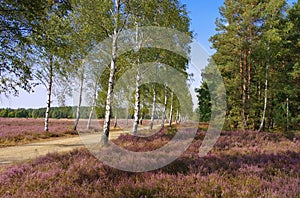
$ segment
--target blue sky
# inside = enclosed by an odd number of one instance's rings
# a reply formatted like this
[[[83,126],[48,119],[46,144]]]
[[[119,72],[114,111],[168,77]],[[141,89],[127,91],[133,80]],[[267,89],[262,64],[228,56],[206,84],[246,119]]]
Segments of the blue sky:
[[[216,33],[215,30],[215,21],[218,16],[219,18],[219,7],[223,5],[224,0],[213,0],[209,1],[195,0],[181,0],[181,2],[187,6],[191,20],[191,30],[196,34],[195,38],[203,47],[210,55],[214,52],[210,47],[209,38]]]
[[[215,21],[218,16],[219,18],[219,7],[223,5],[224,0],[213,0],[209,1],[197,0],[181,0],[182,3],[187,5],[187,9],[189,13],[191,20],[191,30],[194,32],[196,41],[200,44],[209,55],[211,55],[215,52],[210,47],[211,45],[208,40],[211,36],[215,34]],[[21,90],[19,97],[15,97],[11,96],[8,98],[2,95],[0,97],[0,108],[8,108],[6,107],[15,108],[28,108],[32,107],[37,108],[46,106],[46,90],[42,85],[36,88],[34,93],[29,94]],[[53,97],[53,105],[56,107],[57,103]],[[289,3],[295,2],[297,0],[288,0]],[[71,99],[68,103],[70,105],[74,104]]]

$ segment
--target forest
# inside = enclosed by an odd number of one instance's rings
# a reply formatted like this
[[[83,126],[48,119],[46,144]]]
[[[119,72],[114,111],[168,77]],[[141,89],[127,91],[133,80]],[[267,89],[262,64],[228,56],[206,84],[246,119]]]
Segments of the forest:
[[[227,103],[226,128],[231,130],[241,128],[248,130],[271,131],[287,131],[299,127],[299,110],[300,106],[299,101],[300,92],[299,88],[300,82],[299,52],[300,48],[299,32],[300,28],[299,18],[300,8],[299,1],[291,6],[284,0],[268,1],[233,1],[227,0],[219,10],[221,17],[216,20],[216,29],[218,33],[210,38],[213,47],[217,51],[211,58],[221,71],[227,91]],[[207,84],[203,83],[200,89],[198,89],[199,105],[200,114],[202,119],[208,120],[210,111],[209,106],[211,101]]]

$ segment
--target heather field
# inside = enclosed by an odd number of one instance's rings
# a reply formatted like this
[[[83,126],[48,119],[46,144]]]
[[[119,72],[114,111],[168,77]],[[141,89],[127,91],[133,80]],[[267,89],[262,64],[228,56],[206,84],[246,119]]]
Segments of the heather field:
[[[0,178],[0,197],[109,197],[133,197],[137,198],[156,197],[256,197],[300,197],[300,136],[287,137],[279,133],[260,133],[251,131],[223,132],[211,152],[203,158],[199,158],[198,149],[205,134],[204,131],[199,130],[195,139],[185,153],[178,159],[169,165],[156,171],[141,173],[131,173],[117,170],[102,164],[85,149],[76,150],[63,154],[53,153],[30,162],[2,168]],[[139,151],[148,151],[158,148],[170,140],[175,132],[175,129],[165,129],[148,138],[141,138],[124,135],[113,141],[117,144],[130,150]]]
[[[17,145],[29,143],[51,138],[58,137],[64,137],[72,135],[79,135],[71,129],[74,123],[74,120],[60,119],[50,119],[49,128],[49,132],[44,132],[44,119],[24,118],[0,118],[0,147]]]

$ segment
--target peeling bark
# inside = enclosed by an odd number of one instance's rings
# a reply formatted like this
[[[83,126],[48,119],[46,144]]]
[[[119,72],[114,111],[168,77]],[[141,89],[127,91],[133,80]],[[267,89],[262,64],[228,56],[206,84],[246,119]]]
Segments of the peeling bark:
[[[133,130],[133,134],[137,134],[137,131],[139,122],[140,106],[140,86],[139,88],[140,84],[140,75],[139,68],[136,70],[138,70],[136,78],[136,83],[135,98],[135,102],[134,115]]]
[[[120,10],[119,0],[114,0],[115,13],[113,17],[114,19],[114,28],[112,38],[112,48],[111,55],[110,72],[108,86],[106,102],[105,115],[103,131],[103,133],[100,139],[100,145],[105,146],[108,142],[109,135],[110,129],[111,109],[113,94],[116,65],[117,53],[117,44],[118,36],[120,32],[118,25],[119,22],[118,17]]]
[[[49,68],[49,78],[47,92],[47,105],[46,109],[45,116],[44,131],[49,131],[49,120],[51,104],[51,98],[53,82],[53,69],[54,65],[53,62],[53,58],[51,55],[50,59]]]
[[[134,113],[133,130],[132,132],[134,135],[137,134],[138,126],[139,122],[140,106],[140,82],[141,78],[140,67],[139,63],[140,61],[138,56],[137,65],[136,64],[137,68],[136,82],[135,93],[135,100]],[[141,46],[139,43],[139,29],[137,21],[135,24],[136,26],[136,44],[137,52],[140,50]]]

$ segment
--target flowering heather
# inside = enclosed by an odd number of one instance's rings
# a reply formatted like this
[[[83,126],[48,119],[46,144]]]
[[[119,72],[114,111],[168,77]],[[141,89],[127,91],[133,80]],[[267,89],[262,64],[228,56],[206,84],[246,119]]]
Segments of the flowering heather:
[[[300,193],[300,140],[291,141],[280,134],[250,132],[226,132],[222,134],[214,148],[208,155],[202,158],[198,158],[198,149],[205,134],[205,131],[199,131],[193,143],[181,157],[169,165],[156,171],[141,173],[132,173],[120,171],[102,164],[85,149],[75,150],[66,154],[51,153],[46,156],[38,158],[34,161],[18,165],[12,165],[0,173],[0,197],[35,197],[39,196],[50,197],[134,197],[143,198],[147,197],[299,197]],[[143,139],[124,135],[114,142],[134,151],[151,150],[163,144],[173,136],[171,131],[166,129],[151,137]],[[137,140],[137,147],[133,146],[133,141]]]
[[[66,120],[50,119],[50,123],[49,132],[44,132],[44,119],[22,118],[0,118],[0,147],[3,146],[15,145],[17,144],[28,143],[36,140],[49,138],[54,137],[58,137],[66,135],[77,134],[77,133],[72,132],[71,127],[72,129],[73,121],[71,120]]]

